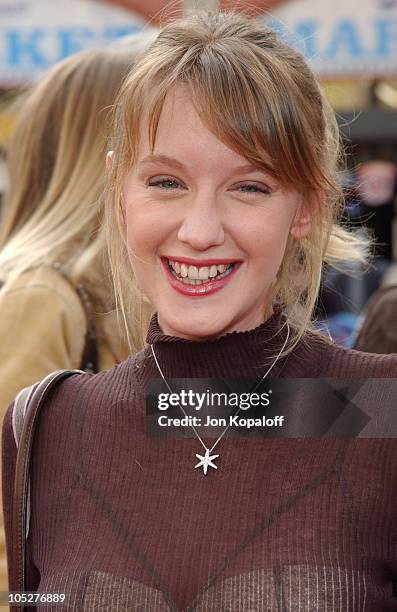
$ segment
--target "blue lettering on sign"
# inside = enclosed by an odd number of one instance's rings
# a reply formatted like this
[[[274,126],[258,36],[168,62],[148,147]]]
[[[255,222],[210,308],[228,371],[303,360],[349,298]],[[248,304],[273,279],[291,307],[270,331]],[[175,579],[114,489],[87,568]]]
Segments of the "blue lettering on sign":
[[[373,37],[369,40],[360,29],[360,25],[351,19],[337,20],[328,38],[324,40],[319,36],[322,29],[322,23],[314,19],[297,20],[289,27],[281,21],[275,18],[266,20],[266,25],[275,31],[280,39],[285,41],[302,53],[308,58],[327,66],[331,71],[334,66],[339,70],[352,68],[358,60],[365,61],[369,71],[378,69],[377,60],[381,60],[381,66],[383,70],[386,62],[391,69],[397,65],[397,18],[386,18],[382,15],[370,22]]]
[[[295,30],[297,35],[301,38],[304,48],[303,52],[306,57],[310,58],[314,58],[318,54],[317,43],[317,39],[318,23],[313,20],[308,20],[299,22],[298,22]]]
[[[319,22],[311,19],[297,22],[294,26],[294,30],[292,32],[282,21],[272,18],[265,21],[266,26],[273,30],[277,34],[278,38],[297,50],[307,57],[311,58],[318,55],[317,43]]]
[[[337,23],[330,43],[323,56],[327,59],[334,59],[340,54],[348,56],[353,59],[359,58],[365,55],[365,50],[355,23],[351,21],[345,20]]]
[[[40,68],[47,68],[51,63],[45,56],[40,48],[42,42],[46,34],[46,29],[36,29],[28,32],[17,30],[9,30],[5,32],[7,54],[6,59],[7,64],[11,67],[17,67],[24,63],[28,60],[29,65]]]
[[[3,49],[0,58],[0,83],[3,69],[7,80],[10,74],[17,79],[35,78],[58,61],[77,52],[87,49],[105,47],[114,40],[121,37],[142,31],[142,26],[133,23],[126,25],[111,25],[98,29],[83,26],[57,29],[37,28],[26,30],[14,29],[0,30],[0,34],[3,38],[0,49]]]
[[[58,31],[59,45],[59,55],[58,60],[64,59],[68,56],[86,49],[95,37],[95,32],[89,28],[83,27],[74,27],[67,29],[62,29]]]
[[[395,58],[397,53],[397,19],[377,19],[374,24],[375,28],[375,35],[376,43],[375,54],[382,58]]]
[[[390,38],[389,23],[387,19],[382,19],[375,22],[376,34],[376,45],[375,52],[377,56],[383,57],[387,57],[389,54]]]

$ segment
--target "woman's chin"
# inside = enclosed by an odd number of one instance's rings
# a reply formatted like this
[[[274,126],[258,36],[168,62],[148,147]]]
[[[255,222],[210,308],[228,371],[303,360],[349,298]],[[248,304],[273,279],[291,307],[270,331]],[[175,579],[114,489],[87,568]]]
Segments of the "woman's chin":
[[[220,318],[219,322],[214,316],[190,316],[186,312],[181,318],[162,316],[159,311],[158,316],[159,325],[165,334],[187,339],[199,341],[216,338],[227,332],[229,327],[225,321],[225,317]]]

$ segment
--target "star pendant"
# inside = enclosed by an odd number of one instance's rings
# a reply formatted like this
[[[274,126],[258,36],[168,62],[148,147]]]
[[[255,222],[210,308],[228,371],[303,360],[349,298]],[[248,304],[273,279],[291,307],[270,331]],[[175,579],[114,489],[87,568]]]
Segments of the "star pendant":
[[[220,455],[214,455],[210,456],[210,451],[207,447],[204,457],[196,453],[196,457],[200,460],[195,467],[195,468],[202,467],[203,469],[204,475],[206,475],[209,467],[216,469],[219,467],[213,463],[213,459],[214,461]]]

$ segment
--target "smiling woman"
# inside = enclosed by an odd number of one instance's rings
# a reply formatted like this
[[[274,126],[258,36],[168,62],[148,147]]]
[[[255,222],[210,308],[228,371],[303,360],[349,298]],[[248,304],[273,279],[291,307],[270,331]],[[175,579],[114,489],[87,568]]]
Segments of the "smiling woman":
[[[304,58],[278,40],[275,34],[249,18],[228,12],[196,15],[167,25],[126,80],[115,105],[113,147],[108,156],[107,236],[116,302],[127,329],[139,325],[143,301],[150,301],[156,311],[148,328],[146,349],[106,373],[70,376],[44,402],[34,446],[30,485],[32,515],[28,537],[27,590],[66,594],[67,610],[238,612],[242,611],[368,612],[397,609],[396,519],[397,451],[394,411],[397,373],[397,356],[371,355],[338,347],[309,328],[323,264],[365,259],[366,245],[337,224],[343,201],[338,181],[339,139],[335,118]],[[15,472],[16,451],[13,430],[18,412],[10,406],[4,427],[3,450],[7,460],[3,478],[7,531],[10,535],[15,522],[11,502]],[[250,407],[239,405],[229,414],[231,394],[217,391],[236,379],[256,379],[248,395]],[[336,381],[337,394],[315,394],[312,378],[370,379],[362,382]],[[158,381],[173,412],[151,404]],[[288,412],[274,412],[273,386],[287,399]],[[229,402],[198,407],[185,399],[204,397]],[[360,439],[349,438],[352,420],[360,420]],[[151,438],[151,424],[158,415],[161,435]],[[274,380],[268,391],[258,390],[270,373]],[[255,437],[246,435],[253,422],[262,431]],[[182,435],[164,424],[184,425]],[[288,381],[302,378],[299,393]],[[9,543],[9,562],[16,563]]]
[[[242,155],[231,149],[209,130],[196,110],[190,90],[185,84],[172,89],[166,98],[159,120],[153,154],[149,142],[147,124],[143,120],[136,162],[125,177],[122,195],[126,233],[130,261],[139,286],[156,308],[161,328],[168,334],[191,339],[215,338],[230,331],[245,331],[256,327],[272,314],[272,291],[284,254],[289,236],[298,240],[310,231],[310,218],[303,210],[303,198],[300,192],[285,185],[263,166],[250,164]],[[172,158],[165,154],[172,150]]]
[[[285,311],[292,330],[288,348],[292,349],[309,325],[319,286],[324,261],[332,265],[341,260],[364,260],[366,245],[336,224],[344,203],[337,175],[341,152],[336,120],[312,73],[300,55],[277,40],[274,34],[251,22],[218,15],[212,22],[217,34],[209,32],[205,19],[196,19],[193,30],[185,22],[173,25],[172,33],[166,27],[149,54],[125,84],[115,113],[116,133],[110,181],[113,191],[108,210],[110,253],[119,301],[127,327],[136,319],[137,303],[128,293],[135,290],[135,280],[141,287],[144,268],[144,292],[153,301],[161,317],[165,317],[152,295],[158,291],[154,283],[164,283],[161,295],[172,330],[176,331],[175,323],[189,320],[189,329],[179,329],[183,337],[210,338],[228,331],[253,328],[269,316],[275,309]],[[177,281],[163,264],[170,260],[192,267],[181,268],[181,276],[200,281],[194,268],[208,267],[207,263],[232,264],[226,282],[210,281],[193,290],[190,281]],[[149,246],[139,228],[142,219],[148,226],[153,223],[158,232]],[[123,203],[127,233],[115,226],[119,221],[112,213],[117,202]],[[179,289],[190,296],[206,296],[207,300],[183,300],[174,293]],[[120,234],[127,237],[128,256],[123,242],[111,238]],[[188,318],[186,308],[194,312],[194,319]],[[225,290],[215,297],[214,290],[221,287]],[[133,263],[133,281],[128,261]],[[170,293],[167,278],[175,290]]]

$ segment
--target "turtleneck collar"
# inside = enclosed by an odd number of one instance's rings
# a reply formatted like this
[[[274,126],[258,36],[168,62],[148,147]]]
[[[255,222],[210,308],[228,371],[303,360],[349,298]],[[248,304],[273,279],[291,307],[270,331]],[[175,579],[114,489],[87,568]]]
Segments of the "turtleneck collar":
[[[181,378],[221,377],[226,378],[255,378],[263,375],[270,366],[282,347],[286,337],[287,329],[285,325],[285,320],[282,314],[278,313],[273,315],[261,325],[249,331],[233,331],[213,340],[194,341],[164,334],[159,325],[157,315],[153,315],[149,327],[146,340],[148,344],[152,344],[162,369],[166,377]],[[270,376],[274,375],[286,359],[278,359],[273,369]]]

